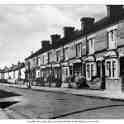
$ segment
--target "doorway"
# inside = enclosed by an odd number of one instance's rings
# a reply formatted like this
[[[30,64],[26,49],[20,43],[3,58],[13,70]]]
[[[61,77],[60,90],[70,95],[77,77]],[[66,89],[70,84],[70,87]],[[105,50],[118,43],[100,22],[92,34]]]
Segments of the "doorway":
[[[101,89],[105,89],[105,62],[103,61],[97,61],[97,75],[101,80]]]
[[[121,57],[120,60],[120,76],[122,79],[122,91],[124,91],[124,57]]]

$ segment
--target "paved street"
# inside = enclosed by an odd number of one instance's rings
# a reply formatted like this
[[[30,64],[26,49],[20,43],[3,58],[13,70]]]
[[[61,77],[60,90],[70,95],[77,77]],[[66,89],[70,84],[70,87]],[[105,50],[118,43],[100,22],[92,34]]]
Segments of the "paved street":
[[[7,107],[3,109],[6,113],[10,120],[11,119],[45,119],[49,118],[54,119],[59,119],[59,118],[63,119],[67,118],[74,119],[86,119],[90,118],[94,119],[101,118],[101,119],[108,118],[113,118],[115,119],[124,118],[124,101],[118,101],[107,99],[93,98],[95,97],[78,96],[69,94],[50,92],[45,92],[28,89],[22,89],[4,86],[0,86],[0,90],[3,90],[15,93],[22,95],[20,97],[19,95],[15,96],[6,98],[2,98],[0,99],[0,103],[4,102],[5,103],[9,101],[10,102],[14,102],[10,107],[10,105]]]

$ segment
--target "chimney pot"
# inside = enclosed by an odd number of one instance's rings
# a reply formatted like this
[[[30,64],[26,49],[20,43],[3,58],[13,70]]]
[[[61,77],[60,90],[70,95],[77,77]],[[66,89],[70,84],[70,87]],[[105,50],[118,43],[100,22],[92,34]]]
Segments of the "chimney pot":
[[[44,41],[41,41],[41,48],[47,49],[46,48],[50,47],[50,41],[46,40],[42,40]]]
[[[60,39],[61,37],[62,36],[58,34],[54,34],[52,35],[51,36],[52,46],[55,47],[55,46]]]
[[[87,29],[93,25],[95,20],[94,18],[90,17],[84,17],[80,19],[81,23],[81,29],[83,34],[85,34]]]
[[[107,5],[107,16],[110,17],[116,17],[120,16],[120,15],[123,11],[123,5]]]
[[[66,26],[62,29],[64,29],[64,37],[67,38],[71,38],[72,35],[73,37],[74,30],[75,28],[74,27]]]

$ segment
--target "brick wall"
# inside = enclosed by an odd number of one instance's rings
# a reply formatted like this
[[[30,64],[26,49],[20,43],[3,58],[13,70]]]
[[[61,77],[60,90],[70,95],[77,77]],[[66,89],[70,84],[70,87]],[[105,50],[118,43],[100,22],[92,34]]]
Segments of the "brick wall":
[[[104,30],[100,31],[95,34],[95,44],[94,42],[95,46],[94,44],[95,48],[94,49],[96,50],[94,51],[99,51],[105,49],[107,49],[107,32],[104,28]]]
[[[124,45],[124,21],[121,21],[118,25],[118,32],[117,37],[118,35],[118,40],[117,44],[118,46],[123,45]]]
[[[82,55],[86,55],[86,42],[83,38],[82,41]]]

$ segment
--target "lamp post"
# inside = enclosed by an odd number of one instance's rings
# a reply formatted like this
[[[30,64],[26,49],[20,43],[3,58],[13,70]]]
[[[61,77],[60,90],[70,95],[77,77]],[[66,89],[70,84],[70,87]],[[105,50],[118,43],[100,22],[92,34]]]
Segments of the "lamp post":
[[[50,63],[50,76],[49,87],[51,87],[52,79],[52,63]]]
[[[30,67],[30,63],[28,63],[28,88],[31,88],[31,72]]]

